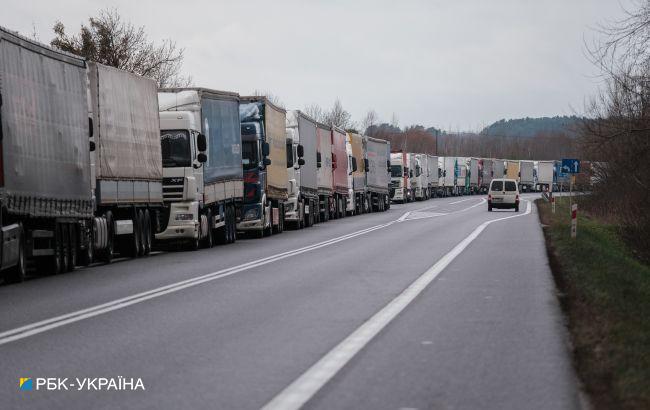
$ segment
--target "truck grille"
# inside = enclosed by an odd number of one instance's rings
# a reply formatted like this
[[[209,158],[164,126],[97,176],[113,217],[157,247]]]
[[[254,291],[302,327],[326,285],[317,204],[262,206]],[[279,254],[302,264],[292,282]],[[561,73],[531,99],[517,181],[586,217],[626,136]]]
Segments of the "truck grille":
[[[171,177],[169,178],[164,178],[162,190],[163,194],[163,201],[177,201],[183,199],[184,183],[184,177]]]

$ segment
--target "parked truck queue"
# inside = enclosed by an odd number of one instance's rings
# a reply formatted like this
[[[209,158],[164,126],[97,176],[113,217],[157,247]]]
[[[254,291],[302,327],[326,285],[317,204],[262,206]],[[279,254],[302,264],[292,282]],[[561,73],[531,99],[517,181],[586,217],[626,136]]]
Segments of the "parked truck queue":
[[[318,122],[300,110],[285,110],[263,96],[242,96],[238,93],[199,87],[158,89],[153,80],[77,57],[0,28],[0,240],[0,270],[6,282],[24,281],[28,268],[39,273],[59,273],[98,261],[109,263],[117,256],[134,258],[149,255],[154,248],[196,250],[235,242],[240,235],[267,237],[290,229],[300,230],[333,219],[390,209],[392,202],[408,202],[446,196],[484,193],[492,178],[515,177],[513,168],[528,188],[553,188],[554,162],[508,161],[495,159],[435,156],[425,153],[392,152],[390,142]]]

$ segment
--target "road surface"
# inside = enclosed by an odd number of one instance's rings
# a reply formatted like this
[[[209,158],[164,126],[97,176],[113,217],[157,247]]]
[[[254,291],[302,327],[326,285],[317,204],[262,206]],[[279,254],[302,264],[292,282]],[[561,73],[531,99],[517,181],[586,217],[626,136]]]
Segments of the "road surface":
[[[170,252],[0,287],[0,408],[209,408],[218,409],[295,408],[334,409],[568,409],[580,407],[578,385],[571,365],[562,318],[548,264],[536,210],[528,201],[538,195],[524,195],[520,212],[498,211],[488,213],[484,196],[449,198],[392,206],[389,211],[337,220],[263,239],[241,240],[234,244],[193,252]],[[96,384],[71,386],[77,378],[140,379],[144,389],[94,389]],[[66,388],[21,391],[18,387],[20,377],[68,379]]]

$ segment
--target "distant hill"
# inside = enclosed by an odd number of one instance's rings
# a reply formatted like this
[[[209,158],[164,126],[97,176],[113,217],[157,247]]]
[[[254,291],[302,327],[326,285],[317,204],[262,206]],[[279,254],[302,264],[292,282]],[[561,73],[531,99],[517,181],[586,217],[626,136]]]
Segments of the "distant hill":
[[[480,134],[495,136],[518,137],[532,137],[541,133],[563,133],[570,136],[574,136],[576,127],[581,120],[578,116],[557,116],[556,117],[526,118],[506,120],[502,119],[483,129]]]

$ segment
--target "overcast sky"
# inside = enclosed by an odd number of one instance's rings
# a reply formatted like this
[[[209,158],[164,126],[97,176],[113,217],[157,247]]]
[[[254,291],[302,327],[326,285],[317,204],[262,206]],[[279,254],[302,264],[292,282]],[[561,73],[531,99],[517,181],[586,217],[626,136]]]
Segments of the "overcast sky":
[[[20,0],[4,2],[0,25],[30,36],[34,29],[41,41],[48,43],[53,36],[51,28],[58,19],[74,32],[101,8],[114,7],[136,26],[144,26],[152,41],[170,38],[186,49],[184,72],[193,76],[196,85],[248,94],[257,89],[270,91],[279,96],[289,109],[302,108],[313,102],[328,108],[338,97],[357,121],[372,107],[387,123],[395,112],[400,125],[420,124],[454,130],[476,130],[499,119],[578,114],[583,110],[585,98],[597,91],[597,73],[585,56],[583,41],[594,37],[593,28],[599,23],[622,16],[617,0],[507,0],[301,1],[265,0],[245,1],[89,0],[53,1]]]

